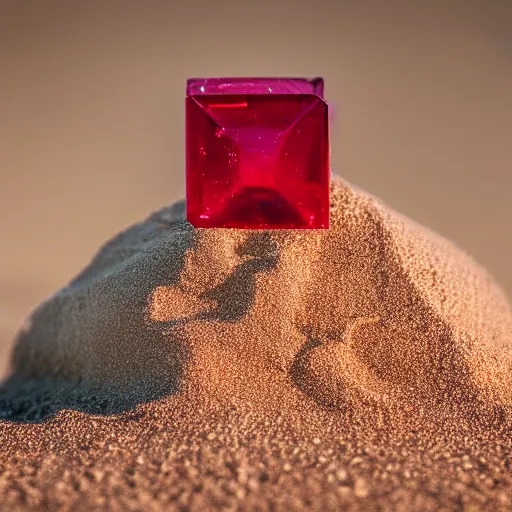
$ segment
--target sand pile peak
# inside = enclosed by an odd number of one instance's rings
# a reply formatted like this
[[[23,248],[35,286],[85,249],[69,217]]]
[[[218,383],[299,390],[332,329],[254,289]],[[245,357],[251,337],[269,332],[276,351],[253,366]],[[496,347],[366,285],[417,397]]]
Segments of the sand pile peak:
[[[191,392],[221,400],[238,399],[277,407],[305,400],[325,408],[357,408],[398,404],[405,411],[412,402],[463,410],[478,404],[488,408],[505,410],[512,401],[512,315],[508,301],[490,276],[466,255],[444,239],[405,219],[371,196],[337,179],[332,182],[331,228],[326,231],[258,231],[193,229],[185,220],[183,201],[160,211],[112,239],[77,278],[43,304],[32,315],[18,340],[14,358],[14,375],[17,380],[56,378],[86,386],[113,390],[144,400],[164,395]]]

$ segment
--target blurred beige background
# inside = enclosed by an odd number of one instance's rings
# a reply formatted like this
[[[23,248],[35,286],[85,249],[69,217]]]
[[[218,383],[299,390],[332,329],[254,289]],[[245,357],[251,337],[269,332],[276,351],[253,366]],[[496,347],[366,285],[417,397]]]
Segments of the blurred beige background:
[[[0,374],[6,370],[9,350],[17,327],[29,310],[83,267],[102,243],[114,233],[184,194],[184,84],[188,76],[324,75],[327,96],[335,111],[332,127],[332,167],[335,172],[385,200],[396,209],[456,241],[488,268],[512,296],[512,200],[512,1],[369,1],[359,0],[160,1],[0,0]]]

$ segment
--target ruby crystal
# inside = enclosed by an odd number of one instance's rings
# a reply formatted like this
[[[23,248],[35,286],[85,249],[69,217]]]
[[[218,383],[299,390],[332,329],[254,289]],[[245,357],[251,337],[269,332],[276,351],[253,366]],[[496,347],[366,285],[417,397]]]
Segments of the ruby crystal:
[[[329,214],[329,154],[328,109],[323,97],[323,80],[263,78],[219,78],[215,79],[192,79],[188,81],[186,102],[187,220],[197,228],[290,229],[301,228],[328,228]]]

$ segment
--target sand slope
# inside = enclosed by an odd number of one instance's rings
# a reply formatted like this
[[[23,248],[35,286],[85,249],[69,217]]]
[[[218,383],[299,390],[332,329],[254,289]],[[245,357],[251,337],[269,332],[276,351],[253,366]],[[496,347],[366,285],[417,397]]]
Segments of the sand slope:
[[[337,180],[333,187],[330,231],[290,231],[195,230],[185,223],[183,204],[178,203],[125,232],[106,245],[88,268],[34,313],[15,350],[15,371],[28,377],[54,375],[94,385],[107,385],[149,396],[187,386],[208,386],[208,392],[223,395],[250,371],[258,375],[273,372],[287,373],[297,386],[319,402],[338,403],[363,397],[378,401],[403,394],[427,401],[449,401],[464,394],[467,400],[490,400],[497,405],[512,403],[512,315],[505,297],[489,276],[468,257],[445,240],[404,219],[369,196]]]

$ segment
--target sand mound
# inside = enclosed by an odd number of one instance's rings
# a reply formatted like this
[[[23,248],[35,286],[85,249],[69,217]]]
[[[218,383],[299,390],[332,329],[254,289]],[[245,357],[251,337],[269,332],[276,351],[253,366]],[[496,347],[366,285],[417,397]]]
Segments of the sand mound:
[[[0,501],[6,509],[123,510],[473,510],[509,510],[512,505],[512,424],[510,416],[512,385],[512,315],[505,297],[487,274],[452,244],[404,219],[368,195],[336,179],[332,187],[331,229],[327,231],[279,231],[195,230],[185,222],[183,202],[163,210],[108,242],[85,271],[36,310],[18,337],[13,376],[0,391],[0,433]]]
[[[331,229],[327,231],[279,231],[195,230],[184,219],[184,203],[178,203],[120,234],[102,249],[87,269],[35,311],[18,340],[13,365],[17,379],[58,378],[88,386],[108,388],[142,399],[184,391],[196,391],[221,400],[235,396],[256,401],[271,401],[267,391],[274,385],[273,397],[301,393],[321,406],[340,408],[418,402],[462,409],[478,404],[501,409],[512,403],[512,315],[505,297],[487,273],[450,243],[402,217],[368,195],[336,179],[332,186]]]

